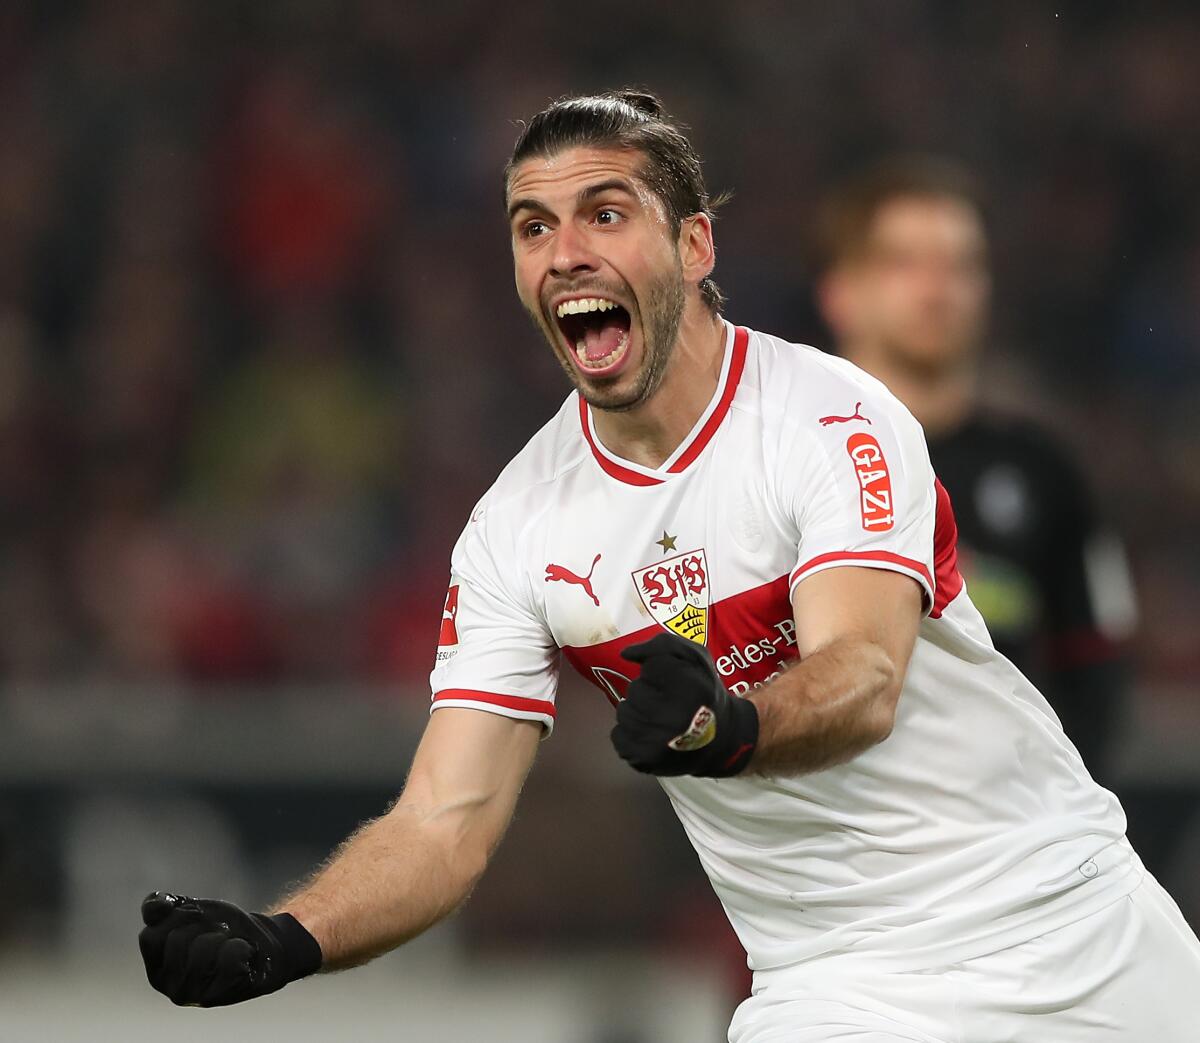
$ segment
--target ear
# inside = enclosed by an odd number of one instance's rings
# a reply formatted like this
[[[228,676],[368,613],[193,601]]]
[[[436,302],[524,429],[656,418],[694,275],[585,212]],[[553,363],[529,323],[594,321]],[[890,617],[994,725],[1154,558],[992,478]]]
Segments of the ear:
[[[704,278],[711,274],[715,266],[715,248],[710,217],[700,212],[681,221],[678,248],[685,283],[698,285]]]

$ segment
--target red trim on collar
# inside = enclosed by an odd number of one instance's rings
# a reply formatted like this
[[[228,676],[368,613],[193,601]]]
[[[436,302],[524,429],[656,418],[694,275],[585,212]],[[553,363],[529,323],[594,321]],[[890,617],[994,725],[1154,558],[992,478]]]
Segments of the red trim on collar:
[[[676,460],[664,474],[679,474],[698,458],[716,433],[728,412],[738,387],[744,368],[747,354],[749,331],[743,327],[735,327],[729,370],[717,404],[707,421]],[[587,403],[580,395],[579,410],[581,429],[595,459],[602,469],[612,477],[634,486],[651,486],[663,483],[663,478],[645,474],[616,462],[600,450],[591,431]]]
[[[631,485],[640,486],[649,486],[661,484],[663,480],[645,475],[617,463],[606,456],[599,449],[591,432],[587,413],[588,405],[581,395],[578,400],[581,429],[595,459],[602,469],[612,477]]]
[[[725,386],[717,405],[707,421],[689,446],[669,469],[669,473],[680,473],[698,457],[716,432],[728,412],[740,381],[746,360],[748,340],[748,330],[737,326],[735,332],[729,371]]]

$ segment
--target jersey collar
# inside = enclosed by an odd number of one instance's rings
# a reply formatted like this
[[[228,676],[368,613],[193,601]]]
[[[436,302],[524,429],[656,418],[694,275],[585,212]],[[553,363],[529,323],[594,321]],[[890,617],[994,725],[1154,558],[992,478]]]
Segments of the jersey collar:
[[[728,412],[740,381],[746,360],[749,332],[746,328],[734,326],[725,322],[727,334],[721,373],[713,396],[691,431],[659,468],[648,468],[613,454],[604,446],[594,432],[590,409],[581,395],[578,401],[582,432],[596,461],[607,474],[625,483],[637,486],[647,486],[660,484],[683,472],[697,459],[714,436]]]

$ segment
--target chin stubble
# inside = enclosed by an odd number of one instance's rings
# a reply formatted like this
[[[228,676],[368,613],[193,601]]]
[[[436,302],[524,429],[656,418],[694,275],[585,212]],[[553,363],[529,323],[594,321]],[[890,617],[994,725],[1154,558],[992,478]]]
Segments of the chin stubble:
[[[677,267],[649,286],[641,312],[644,341],[644,359],[634,387],[620,398],[605,394],[602,388],[584,384],[571,361],[563,357],[557,329],[548,328],[541,313],[529,313],[535,324],[552,346],[555,357],[581,396],[593,407],[612,412],[624,412],[634,408],[651,397],[661,384],[676,343],[685,303],[681,268]]]

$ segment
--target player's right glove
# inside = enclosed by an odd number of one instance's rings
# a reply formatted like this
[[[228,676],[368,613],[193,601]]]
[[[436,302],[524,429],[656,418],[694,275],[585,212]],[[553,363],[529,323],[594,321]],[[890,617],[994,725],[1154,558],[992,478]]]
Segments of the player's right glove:
[[[145,926],[138,937],[149,983],[177,1004],[209,1007],[229,1005],[276,991],[287,984],[318,971],[322,961],[321,947],[309,932],[290,914],[266,915],[246,912],[231,903],[155,892],[144,898],[141,909]]]

